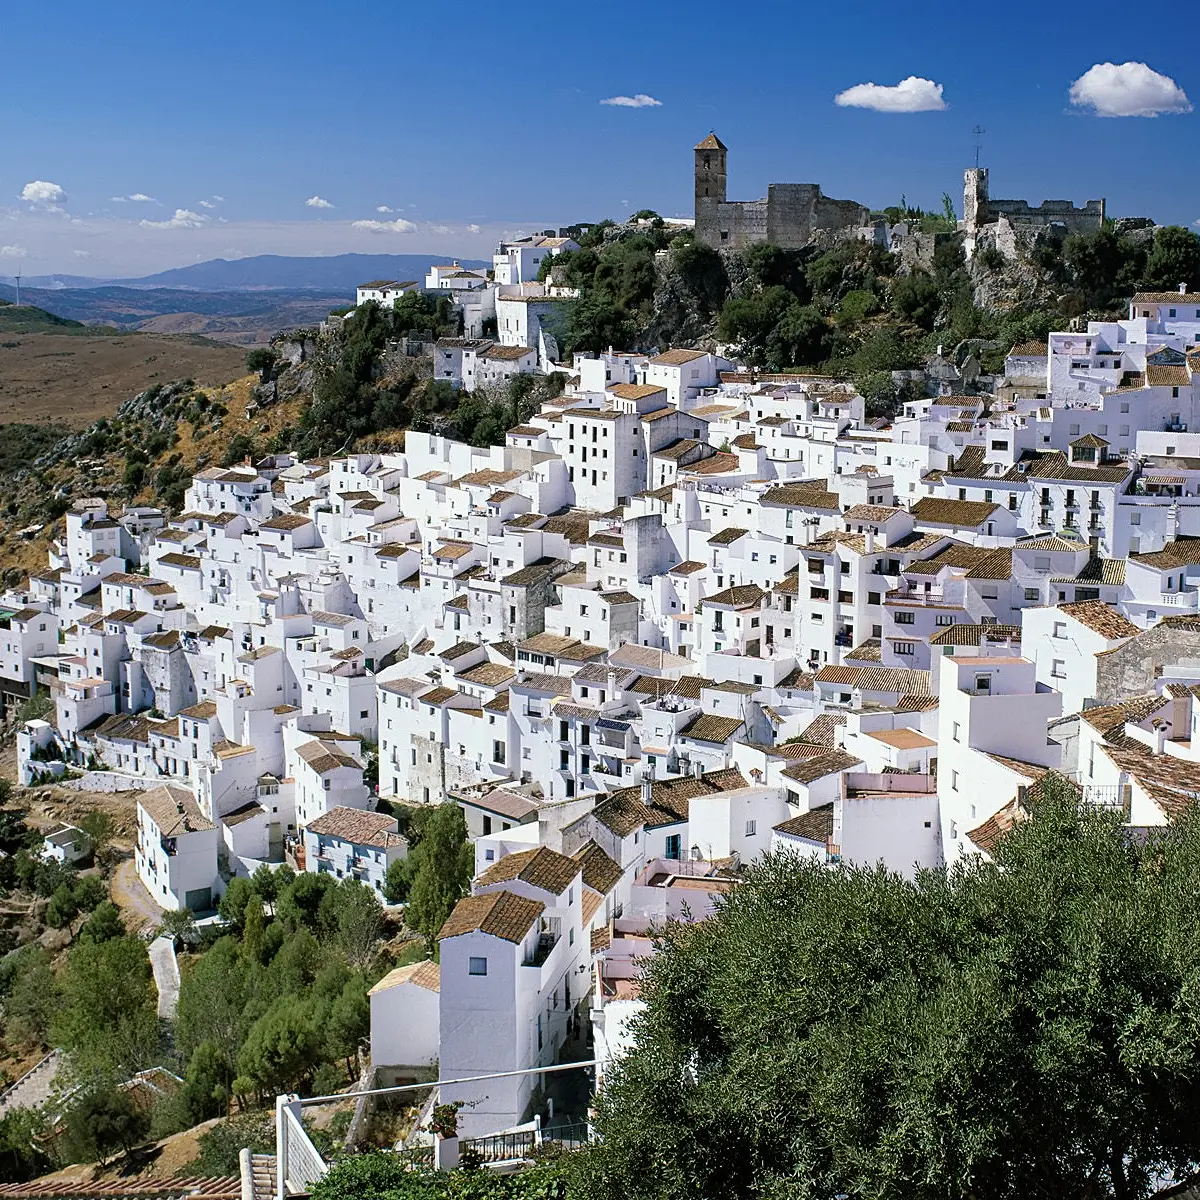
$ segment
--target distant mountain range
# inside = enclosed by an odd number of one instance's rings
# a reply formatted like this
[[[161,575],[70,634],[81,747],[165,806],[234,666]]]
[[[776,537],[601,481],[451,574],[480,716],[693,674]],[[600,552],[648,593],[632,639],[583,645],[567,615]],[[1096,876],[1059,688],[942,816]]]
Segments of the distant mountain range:
[[[166,289],[193,292],[270,291],[301,291],[342,292],[351,297],[357,285],[375,279],[423,280],[431,264],[448,262],[451,256],[427,255],[346,254],[320,257],[301,257],[262,255],[233,260],[216,259],[139,278],[107,279],[68,275],[23,277],[21,287],[39,291],[87,290],[117,287],[136,290]],[[476,268],[492,265],[482,260],[459,259],[463,267]],[[1,283],[0,294],[9,295]]]

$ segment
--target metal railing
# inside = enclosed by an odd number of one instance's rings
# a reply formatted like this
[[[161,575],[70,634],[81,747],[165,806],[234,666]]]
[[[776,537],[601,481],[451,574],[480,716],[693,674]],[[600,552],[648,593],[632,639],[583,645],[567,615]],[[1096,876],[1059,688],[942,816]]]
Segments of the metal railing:
[[[537,1129],[527,1129],[509,1133],[502,1133],[474,1139],[463,1139],[460,1148],[462,1152],[470,1152],[482,1163],[511,1162],[531,1158],[540,1141]]]

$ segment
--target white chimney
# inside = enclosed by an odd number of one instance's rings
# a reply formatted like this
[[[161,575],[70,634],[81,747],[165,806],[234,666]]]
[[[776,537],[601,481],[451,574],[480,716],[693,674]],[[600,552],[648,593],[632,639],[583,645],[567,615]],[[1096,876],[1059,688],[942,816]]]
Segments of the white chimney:
[[[875,531],[872,526],[867,526],[865,532],[865,553],[869,555],[875,552]]]
[[[1179,294],[1187,294],[1188,288],[1188,284],[1185,282],[1181,282],[1178,286]]]
[[[1167,730],[1166,722],[1159,720],[1154,722],[1154,754],[1157,756],[1163,756]]]

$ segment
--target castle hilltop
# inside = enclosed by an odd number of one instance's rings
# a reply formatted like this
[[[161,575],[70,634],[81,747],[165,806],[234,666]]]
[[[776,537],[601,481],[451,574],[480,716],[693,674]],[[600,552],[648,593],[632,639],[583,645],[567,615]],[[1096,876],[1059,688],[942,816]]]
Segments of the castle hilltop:
[[[817,233],[836,233],[866,226],[869,222],[869,210],[857,202],[832,199],[823,195],[819,184],[770,184],[765,198],[751,201],[730,201],[726,199],[728,150],[715,133],[710,133],[695,149],[695,229],[697,239],[713,247],[740,249],[761,242],[769,242],[784,248],[798,248],[809,244]]]

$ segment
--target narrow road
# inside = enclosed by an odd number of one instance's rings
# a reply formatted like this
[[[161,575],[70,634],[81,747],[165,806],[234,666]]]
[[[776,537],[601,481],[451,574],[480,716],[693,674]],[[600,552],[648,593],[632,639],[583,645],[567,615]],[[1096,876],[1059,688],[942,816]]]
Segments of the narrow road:
[[[151,941],[148,948],[154,978],[158,993],[158,1015],[160,1019],[170,1021],[174,1019],[179,996],[180,976],[172,941],[169,937],[161,936]]]

